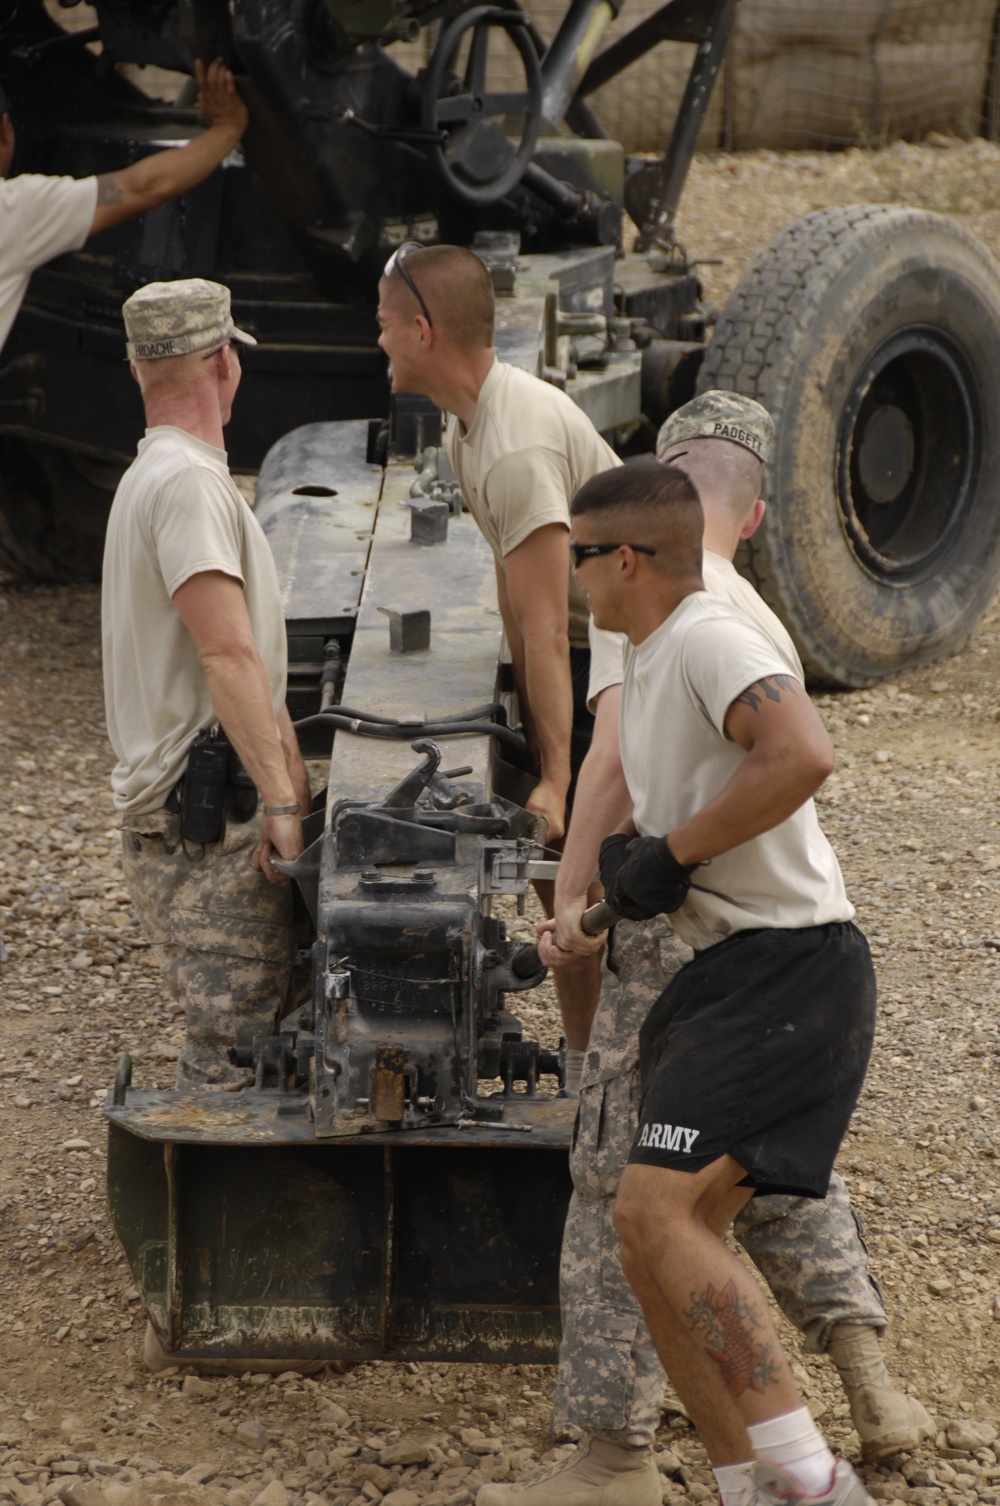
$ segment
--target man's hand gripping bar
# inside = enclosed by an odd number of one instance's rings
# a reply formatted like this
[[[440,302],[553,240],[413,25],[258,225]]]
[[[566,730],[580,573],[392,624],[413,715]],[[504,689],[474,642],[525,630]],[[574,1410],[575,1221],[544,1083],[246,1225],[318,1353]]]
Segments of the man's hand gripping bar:
[[[600,901],[583,912],[580,921],[581,929],[588,935],[595,935],[617,924],[621,916],[604,901]],[[541,970],[541,965],[537,944],[528,944],[513,956],[511,963],[511,970],[518,978],[526,978]]]

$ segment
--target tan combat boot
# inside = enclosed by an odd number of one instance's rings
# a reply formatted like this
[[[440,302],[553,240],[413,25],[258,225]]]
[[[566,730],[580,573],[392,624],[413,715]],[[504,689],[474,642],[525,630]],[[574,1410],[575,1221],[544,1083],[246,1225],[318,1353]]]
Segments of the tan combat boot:
[[[853,1323],[838,1323],[832,1328],[827,1351],[838,1369],[849,1403],[853,1424],[861,1439],[863,1456],[866,1462],[875,1463],[896,1453],[910,1451],[935,1438],[937,1430],[931,1417],[920,1402],[898,1390],[886,1370],[877,1331],[868,1325]]]
[[[648,1448],[631,1448],[595,1438],[585,1438],[563,1462],[521,1482],[484,1484],[477,1493],[476,1506],[661,1506],[662,1494],[659,1474]]]

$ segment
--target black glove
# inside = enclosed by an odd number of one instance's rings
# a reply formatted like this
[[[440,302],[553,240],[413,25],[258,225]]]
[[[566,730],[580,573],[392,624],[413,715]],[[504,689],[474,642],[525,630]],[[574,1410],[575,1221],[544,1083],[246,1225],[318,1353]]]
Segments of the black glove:
[[[606,883],[606,902],[626,919],[644,920],[661,913],[672,913],[681,907],[690,889],[690,875],[697,865],[686,866],[678,862],[664,839],[657,837],[636,837],[629,842],[623,861],[618,862],[610,883]]]
[[[627,857],[630,846],[634,839],[622,833],[613,833],[602,841],[599,852],[599,878],[605,889],[606,895]]]

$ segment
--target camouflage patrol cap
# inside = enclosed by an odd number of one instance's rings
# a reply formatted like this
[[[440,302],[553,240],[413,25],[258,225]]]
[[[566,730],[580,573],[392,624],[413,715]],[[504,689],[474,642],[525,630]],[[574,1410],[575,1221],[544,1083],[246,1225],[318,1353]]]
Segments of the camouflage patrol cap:
[[[124,302],[123,309],[127,338],[127,353],[130,360],[144,360],[183,355],[222,346],[233,341],[255,346],[255,338],[235,326],[232,318],[230,290],[224,285],[198,278],[166,282],[154,282],[141,287]]]
[[[700,438],[723,439],[742,445],[764,463],[768,460],[774,435],[774,422],[765,408],[753,399],[738,393],[714,389],[700,395],[671,414],[660,428],[656,444],[656,457],[662,459],[668,450],[679,442]]]

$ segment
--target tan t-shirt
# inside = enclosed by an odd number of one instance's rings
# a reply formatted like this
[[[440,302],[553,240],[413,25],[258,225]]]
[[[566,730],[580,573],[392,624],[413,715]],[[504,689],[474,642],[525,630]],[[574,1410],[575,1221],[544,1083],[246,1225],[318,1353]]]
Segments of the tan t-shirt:
[[[787,663],[788,671],[804,681],[804,674],[794,643],[784,626],[753,586],[740,575],[731,561],[706,549],[703,556],[703,578],[706,591],[711,595],[729,603],[749,617],[764,633]],[[588,707],[594,711],[600,691],[622,682],[625,635],[595,628],[591,618],[590,632],[591,660],[588,687]]]
[[[766,676],[792,674],[788,659],[762,630],[732,606],[701,591],[690,595],[641,645],[626,644],[619,728],[623,767],[632,798],[635,824],[641,835],[666,836],[717,796],[748,755],[724,733],[724,722],[731,703],[748,687]],[[735,931],[754,927],[800,928],[853,918],[835,854],[820,828],[812,799],[781,824],[717,857],[695,871],[687,901],[670,919],[681,938],[696,949],[710,946]]]
[[[573,401],[549,383],[497,360],[492,366],[480,391],[474,423],[466,432],[454,416],[448,426],[447,449],[467,506],[489,543],[501,568],[506,556],[538,528],[555,523],[570,527],[569,505],[576,491],[591,477],[622,462]],[[570,643],[587,648],[589,615],[585,593],[569,573],[568,579]]]
[[[103,667],[108,731],[118,762],[112,776],[115,806],[132,816],[159,809],[184,770],[190,745],[199,730],[217,721],[195,643],[170,598],[190,576],[216,570],[241,581],[254,636],[268,675],[276,719],[284,704],[287,664],[285,629],[274,560],[263,531],[229,475],[225,452],[169,425],[149,428],[120,484],[111,509],[105,547],[102,596]]]
[[[0,181],[0,351],[5,343],[23,300],[31,274],[40,265],[67,251],[81,248],[90,233],[97,202],[97,179],[93,176],[82,179],[26,174]]]

